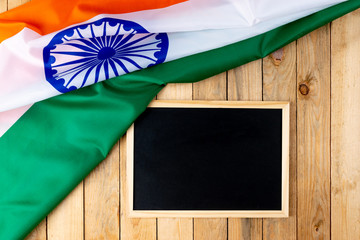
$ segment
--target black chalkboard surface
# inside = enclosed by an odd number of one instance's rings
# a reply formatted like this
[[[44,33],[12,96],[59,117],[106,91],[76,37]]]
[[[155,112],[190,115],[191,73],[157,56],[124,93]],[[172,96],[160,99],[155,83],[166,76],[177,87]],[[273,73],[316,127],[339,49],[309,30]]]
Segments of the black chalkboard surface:
[[[130,180],[129,189],[129,195],[131,203],[130,215],[141,217],[153,216],[211,216],[282,217],[287,216],[288,194],[288,112],[289,106],[286,102],[181,102],[155,101],[135,122],[128,135],[132,135],[128,140],[128,164]]]

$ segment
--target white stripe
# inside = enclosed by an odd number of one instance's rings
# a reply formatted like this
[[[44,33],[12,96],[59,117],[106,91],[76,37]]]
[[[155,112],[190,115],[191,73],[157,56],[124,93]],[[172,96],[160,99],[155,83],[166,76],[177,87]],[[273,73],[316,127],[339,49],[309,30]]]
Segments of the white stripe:
[[[139,24],[152,33],[167,32],[169,39],[169,49],[166,61],[172,60],[220,47],[255,36],[328,7],[342,0],[321,0],[317,1],[307,0],[298,2],[283,0],[265,0],[251,1],[219,0],[197,0],[183,3],[162,9],[144,11],[126,14],[104,15],[99,15],[85,22],[89,23],[107,17],[130,20]],[[20,33],[0,43],[0,112],[21,107],[60,94],[57,90],[46,81],[44,72],[43,55],[43,49],[58,32],[42,36],[25,27]],[[76,60],[76,57],[59,55],[56,61],[63,62]],[[80,84],[84,78],[85,70],[75,79],[70,84]],[[94,26],[95,36],[101,36],[103,28]],[[138,70],[134,65],[126,63],[126,68],[130,71]],[[65,51],[72,46],[58,46],[59,51]],[[99,77],[100,81],[105,80],[106,76],[102,71]],[[108,34],[113,35],[116,30],[114,26]],[[80,30],[79,34],[86,35],[91,33]],[[80,37],[76,32],[72,38]],[[145,35],[137,34],[137,39]],[[110,73],[109,77],[115,77],[114,73]],[[85,85],[94,83],[93,79]],[[91,76],[96,74],[94,69]],[[65,67],[58,67],[60,70]]]
[[[321,10],[323,8],[315,8],[310,11],[306,11],[295,13],[290,16],[285,16],[259,23],[254,26],[216,30],[207,30],[192,32],[185,32],[169,33],[170,42],[172,43],[169,51],[173,54],[167,57],[167,61],[174,60],[183,57],[221,47],[256,36],[291,22]],[[180,46],[191,46],[185,48]]]
[[[137,22],[145,26],[149,32],[183,32],[215,29],[236,28],[247,28],[255,25],[261,22],[263,23],[281,18],[290,18],[298,13],[302,13],[302,17],[344,1],[346,0],[304,0],[300,1],[286,0],[194,0],[161,9],[151,10],[125,14],[110,15],[102,14],[86,22],[90,22],[105,16],[110,16]],[[288,22],[282,22],[282,25]]]

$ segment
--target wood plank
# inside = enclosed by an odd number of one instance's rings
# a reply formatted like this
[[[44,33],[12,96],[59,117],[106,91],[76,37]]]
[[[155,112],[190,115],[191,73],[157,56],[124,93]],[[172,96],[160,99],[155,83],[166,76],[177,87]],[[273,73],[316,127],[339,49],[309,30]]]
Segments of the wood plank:
[[[262,101],[262,60],[260,59],[234,69],[228,72],[228,100],[234,101],[235,100],[239,100],[246,101],[255,100]],[[250,219],[228,218],[228,240],[262,240],[262,219]]]
[[[119,213],[120,209],[119,200],[119,173],[120,169],[119,162],[120,152],[119,143],[117,143],[104,161],[97,166],[84,181],[84,187],[85,191],[84,198],[85,204],[84,208],[85,220],[85,239],[97,239],[118,240],[120,236],[120,218]]]
[[[193,84],[193,100],[227,100],[227,73],[223,73],[200,82]],[[203,218],[199,219],[199,218],[194,220],[194,240],[227,240],[227,218]]]
[[[28,2],[30,2],[30,0],[8,0],[8,10],[12,9]]]
[[[360,21],[360,11],[357,10],[333,22],[331,32],[331,53],[332,57],[331,92],[331,179],[332,186],[331,193],[331,213],[332,217],[331,226],[331,240],[347,240],[360,239],[360,163],[359,159],[360,153],[360,80],[360,60],[359,56],[360,50],[360,31],[359,27]]]
[[[162,91],[158,93],[157,98],[159,100],[192,100],[192,83],[178,83],[174,84],[168,84]]]
[[[227,219],[225,218],[195,218],[194,221],[194,240],[226,240],[227,238]]]
[[[193,100],[223,100],[223,101],[227,100],[227,73],[225,72],[223,73],[222,73],[207,79],[199,82],[193,83]]]
[[[78,240],[83,239],[84,232],[83,231],[83,182],[81,182],[49,215],[47,224],[48,234],[48,240],[53,240],[74,239]]]
[[[120,139],[120,202],[120,240],[156,240],[156,235],[157,223],[156,218],[143,219],[137,218],[129,218],[126,210],[128,203],[127,189],[126,174],[126,135]]]
[[[289,182],[290,188],[289,199],[290,197],[289,218],[285,219],[264,219],[263,226],[263,240],[270,240],[274,239],[281,240],[296,240],[296,155],[296,93],[297,89],[296,74],[296,41],[287,46],[271,54],[263,60],[263,101],[270,101],[276,100],[285,101],[290,101],[290,169],[289,167],[290,178]]]
[[[191,218],[159,218],[158,221],[158,228],[157,230],[158,240],[192,240],[193,238],[193,219]]]
[[[170,240],[168,239],[177,240],[193,240],[193,218],[159,218],[158,223],[157,230],[158,240]],[[192,83],[185,83],[183,84],[168,84],[157,96],[158,100],[192,100]]]
[[[234,69],[228,71],[228,100],[233,101],[237,100],[246,101],[262,101],[262,61],[260,58],[259,60],[251,62],[247,64]]]
[[[46,218],[30,233],[29,234],[25,239],[26,240],[47,240],[46,227],[47,227],[46,222]]]
[[[261,218],[229,218],[228,221],[228,240],[262,240],[262,236],[263,222]]]
[[[297,61],[298,77],[297,81],[298,85],[297,98],[297,142],[298,146],[297,155],[297,185],[298,215],[297,230],[299,239],[330,239],[330,30],[329,24],[305,36],[297,41]]]
[[[8,7],[8,1],[6,0],[0,0],[0,13],[7,11]]]

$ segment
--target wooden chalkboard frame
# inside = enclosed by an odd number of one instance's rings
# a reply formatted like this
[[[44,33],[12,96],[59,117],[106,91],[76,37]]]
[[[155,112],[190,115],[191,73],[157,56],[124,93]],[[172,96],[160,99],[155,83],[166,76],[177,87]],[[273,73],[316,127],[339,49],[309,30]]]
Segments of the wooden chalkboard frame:
[[[150,103],[149,108],[223,108],[276,109],[282,109],[282,186],[281,197],[282,203],[281,210],[266,210],[262,211],[240,210],[200,210],[135,210],[133,209],[134,165],[134,123],[128,130],[126,136],[127,153],[126,166],[126,188],[128,204],[126,206],[128,217],[133,218],[173,217],[185,217],[208,218],[225,217],[248,218],[283,218],[289,216],[289,120],[290,106],[289,102],[279,101],[273,102],[275,101],[173,101],[155,100]]]

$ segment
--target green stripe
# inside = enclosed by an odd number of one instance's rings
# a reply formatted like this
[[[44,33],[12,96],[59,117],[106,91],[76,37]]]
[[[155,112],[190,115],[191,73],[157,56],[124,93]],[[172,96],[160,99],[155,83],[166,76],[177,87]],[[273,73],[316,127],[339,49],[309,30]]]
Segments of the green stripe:
[[[334,19],[360,7],[360,0],[350,0],[274,30],[247,40],[218,49],[188,57],[116,78],[35,104],[0,140],[0,239],[22,239],[100,162],[104,159],[114,144],[124,133],[131,124],[143,111],[156,94],[168,83],[198,81],[264,56]]]

